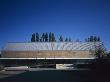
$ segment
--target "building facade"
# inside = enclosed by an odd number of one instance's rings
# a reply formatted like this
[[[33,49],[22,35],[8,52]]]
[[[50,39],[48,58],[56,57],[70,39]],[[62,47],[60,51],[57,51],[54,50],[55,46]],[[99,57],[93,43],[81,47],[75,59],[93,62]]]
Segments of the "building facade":
[[[1,54],[2,58],[90,58],[95,57],[94,55],[96,48],[96,47],[101,46],[101,48],[105,49],[105,48],[102,42],[24,42],[22,43],[7,43],[3,48]]]

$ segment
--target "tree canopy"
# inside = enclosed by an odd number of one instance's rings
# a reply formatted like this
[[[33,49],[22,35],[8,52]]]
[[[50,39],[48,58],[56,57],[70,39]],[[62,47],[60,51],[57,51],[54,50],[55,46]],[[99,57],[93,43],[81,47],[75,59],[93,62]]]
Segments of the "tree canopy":
[[[87,38],[84,40],[87,42],[100,42],[100,37],[98,36],[91,36]]]
[[[31,38],[31,42],[35,42],[35,33],[33,33]]]
[[[57,41],[57,38],[56,40],[55,34],[51,32],[47,33],[46,31],[46,33],[42,33],[41,36],[37,31],[36,33],[32,33],[31,40],[31,42],[57,42],[55,41],[63,42],[63,41],[67,42],[71,42],[71,38],[69,37],[70,38],[65,38],[64,40],[63,36],[60,36]]]
[[[47,33],[49,32],[41,33],[41,36],[37,31],[36,33],[32,33],[31,38],[31,42],[57,42],[55,41],[62,42],[71,42],[72,40],[70,37],[68,37],[64,38],[61,34],[56,40],[56,37],[54,33],[52,32],[51,32]],[[86,41],[84,42],[100,42],[101,41],[99,36],[90,36],[84,40]],[[78,38],[77,40],[73,40],[78,42],[80,41]]]

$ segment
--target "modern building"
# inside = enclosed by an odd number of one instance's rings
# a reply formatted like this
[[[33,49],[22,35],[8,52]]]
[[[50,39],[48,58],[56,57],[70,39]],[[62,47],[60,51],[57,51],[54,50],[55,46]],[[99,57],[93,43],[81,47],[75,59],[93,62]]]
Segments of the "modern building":
[[[24,42],[20,43],[20,42],[18,43],[7,43],[3,48],[1,52],[1,57],[3,58],[0,58],[0,63],[1,63],[5,66],[26,66],[24,65],[31,67],[35,66],[34,67],[38,66],[43,67],[53,67],[57,69],[67,69],[76,64],[86,64],[91,61],[94,60],[95,56],[95,52],[99,47],[104,50],[105,50],[105,48],[102,42]]]
[[[102,42],[24,42],[22,43],[7,43],[3,48],[1,52],[1,53],[2,58],[91,58],[95,57],[94,55],[96,48],[100,46],[102,49],[106,49],[105,48]]]

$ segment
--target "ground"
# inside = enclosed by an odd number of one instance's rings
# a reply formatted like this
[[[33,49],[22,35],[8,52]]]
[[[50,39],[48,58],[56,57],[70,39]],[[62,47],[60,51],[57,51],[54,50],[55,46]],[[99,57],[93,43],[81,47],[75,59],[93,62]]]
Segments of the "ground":
[[[108,73],[104,73],[104,75],[102,71],[102,73],[98,71],[86,70],[54,70],[50,69],[52,70],[42,70],[26,71],[13,71],[15,72],[11,71],[7,71],[7,72],[10,76],[8,77],[0,78],[0,82],[16,82],[14,81],[19,82],[110,82],[110,77],[109,79],[110,74]],[[4,73],[6,73],[5,71]],[[1,76],[1,72],[0,74]],[[15,73],[17,74],[14,74]]]

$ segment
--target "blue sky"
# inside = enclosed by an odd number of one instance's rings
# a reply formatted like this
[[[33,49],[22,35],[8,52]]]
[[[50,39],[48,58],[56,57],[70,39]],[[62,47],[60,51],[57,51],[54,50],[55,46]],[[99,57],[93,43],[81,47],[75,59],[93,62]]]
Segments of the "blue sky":
[[[25,42],[30,41],[31,35],[34,32],[39,32],[40,34],[44,32],[54,32],[57,38],[60,34],[61,35],[65,37],[70,37],[74,40],[78,39],[82,41],[84,41],[85,38],[91,35],[96,35],[101,37],[101,39],[104,43],[107,49],[110,51],[110,27],[110,0],[0,0],[0,44],[0,49],[8,42]]]

